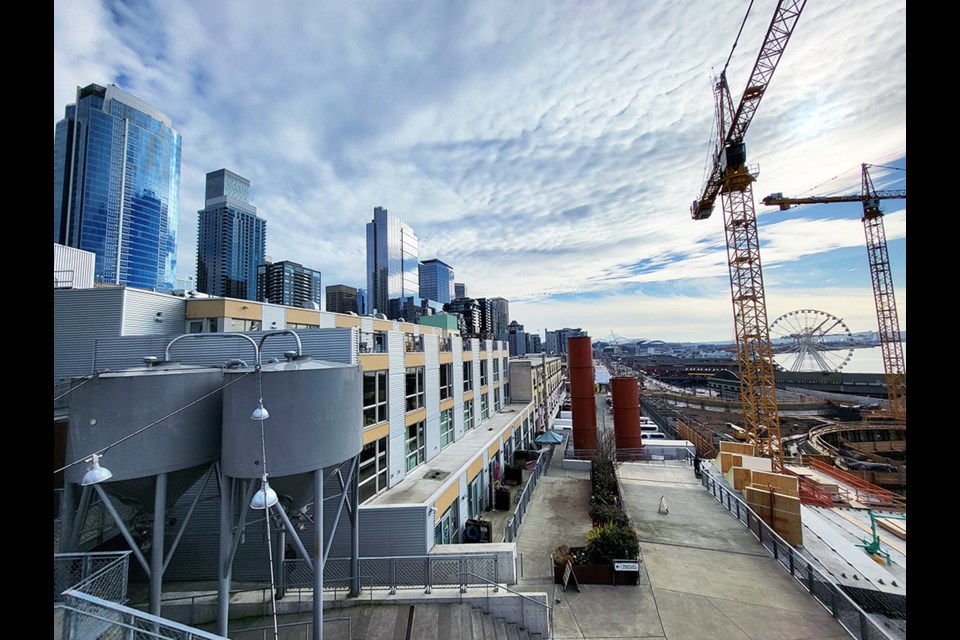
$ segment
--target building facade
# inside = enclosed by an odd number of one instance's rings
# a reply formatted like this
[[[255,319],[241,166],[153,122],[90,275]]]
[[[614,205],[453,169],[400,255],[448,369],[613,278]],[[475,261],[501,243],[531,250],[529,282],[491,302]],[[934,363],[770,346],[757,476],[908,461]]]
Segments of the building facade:
[[[465,283],[454,282],[454,294],[453,298],[463,298],[467,297],[467,288]]]
[[[567,342],[570,337],[579,337],[588,335],[580,328],[564,328],[553,331],[546,331],[546,351],[551,354],[567,354]]]
[[[206,180],[205,208],[198,212],[197,268],[197,291],[211,295],[250,300],[257,300],[257,280],[258,266],[266,262],[266,221],[258,217],[256,208],[249,203],[249,180],[225,169],[207,173]]]
[[[450,266],[438,259],[432,259],[421,262],[419,267],[420,289],[420,297],[441,303],[449,303],[454,297],[454,271]]]
[[[95,276],[97,283],[131,286],[156,291],[170,291],[175,288],[181,154],[181,136],[168,117],[150,105],[113,85],[106,87],[92,84],[77,90],[77,102],[66,107],[66,116],[55,127],[54,162],[54,242],[93,253],[95,257]]]
[[[518,357],[527,355],[527,335],[524,330],[523,326],[515,321],[511,321],[507,328],[506,341],[509,346],[509,350],[511,357]]]
[[[470,298],[457,298],[443,306],[443,310],[449,313],[458,315],[461,319],[461,334],[465,337],[479,337],[481,333],[481,308],[477,300]]]
[[[361,310],[358,304],[358,289],[345,285],[340,284],[336,285],[328,285],[325,290],[326,294],[326,311],[336,313],[355,313],[362,316]]]
[[[388,313],[390,308],[389,300],[413,296],[419,297],[419,256],[418,239],[412,228],[398,217],[391,214],[385,208],[375,207],[373,220],[366,225],[367,249],[367,290],[372,313]]]
[[[257,286],[256,300],[276,304],[319,309],[322,302],[321,273],[297,263],[288,261],[257,265]]]

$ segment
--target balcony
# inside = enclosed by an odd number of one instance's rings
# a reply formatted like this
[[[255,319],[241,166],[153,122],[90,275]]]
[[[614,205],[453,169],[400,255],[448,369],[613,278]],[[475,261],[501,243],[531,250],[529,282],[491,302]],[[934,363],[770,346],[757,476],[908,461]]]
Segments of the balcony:
[[[370,333],[366,332],[360,332],[359,337],[359,353],[363,354],[376,353],[388,353],[387,347],[386,334],[379,332]]]
[[[404,342],[405,352],[410,353],[420,353],[424,352],[424,336],[404,335]]]

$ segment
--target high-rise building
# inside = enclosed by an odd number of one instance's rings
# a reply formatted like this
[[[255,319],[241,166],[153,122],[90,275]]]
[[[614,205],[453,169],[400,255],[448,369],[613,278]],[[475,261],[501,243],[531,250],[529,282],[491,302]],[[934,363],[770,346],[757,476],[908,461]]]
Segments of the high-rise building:
[[[98,283],[114,284],[159,291],[170,291],[175,289],[181,152],[181,136],[168,117],[150,105],[113,85],[107,87],[91,84],[77,90],[76,104],[67,105],[65,117],[55,127],[54,160],[54,243],[95,253],[95,278]]]
[[[553,331],[546,330],[546,351],[551,354],[567,354],[567,342],[570,337],[578,337],[589,335],[580,328],[564,328]]]
[[[491,318],[491,330],[495,339],[500,339],[500,337],[508,332],[508,327],[510,322],[509,313],[509,304],[507,300],[501,297],[489,298]]]
[[[256,300],[263,302],[321,310],[321,273],[297,263],[289,261],[274,262],[257,265]]]
[[[542,350],[542,343],[540,335],[537,333],[529,333],[526,335],[527,341],[527,354],[539,354]]]
[[[524,326],[513,320],[507,327],[506,340],[509,346],[509,353],[511,357],[516,356],[525,356],[527,352],[527,335],[524,330]]]
[[[326,294],[326,311],[338,313],[355,313],[360,314],[360,309],[358,305],[358,289],[342,284],[328,285],[325,290]]]
[[[266,221],[257,216],[256,207],[249,203],[250,181],[229,170],[223,169],[206,174],[205,208],[198,213],[197,270],[197,291],[217,296],[253,300],[257,299],[257,267],[265,262],[265,251]]]
[[[389,313],[389,300],[419,295],[419,258],[418,239],[411,227],[396,216],[392,215],[385,208],[375,207],[373,220],[366,225],[367,243],[367,270],[369,303],[375,312]]]
[[[479,337],[481,333],[481,311],[479,303],[475,300],[471,298],[457,298],[443,305],[443,310],[449,313],[459,315],[461,319],[460,330],[462,337]]]
[[[435,258],[421,262],[419,268],[420,290],[419,297],[442,303],[450,302],[454,297],[454,272],[452,268],[441,260]]]
[[[463,298],[467,297],[467,288],[465,283],[454,282],[454,298]]]

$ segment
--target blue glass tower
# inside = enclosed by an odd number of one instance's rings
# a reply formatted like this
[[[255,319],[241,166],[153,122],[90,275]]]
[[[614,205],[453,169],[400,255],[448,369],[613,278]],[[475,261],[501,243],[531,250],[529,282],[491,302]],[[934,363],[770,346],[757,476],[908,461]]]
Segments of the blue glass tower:
[[[422,262],[419,267],[420,297],[442,303],[449,303],[454,297],[454,271],[450,266],[438,259],[430,259]]]
[[[224,168],[206,175],[205,208],[198,213],[197,270],[197,291],[214,296],[253,300],[257,299],[257,281],[258,265],[265,264],[265,249],[266,221],[256,216],[256,207],[248,203],[250,181]]]
[[[419,258],[418,239],[412,228],[396,216],[381,207],[375,207],[373,220],[366,225],[367,239],[367,255],[368,309],[381,313],[389,313],[391,300],[412,296],[419,296]]]
[[[172,126],[169,118],[148,104],[113,85],[106,87],[93,84],[77,90],[77,102],[67,106],[65,116],[55,127],[54,156],[54,243],[93,252],[95,256],[95,278],[97,282],[162,291],[175,289],[181,150],[181,136]]]

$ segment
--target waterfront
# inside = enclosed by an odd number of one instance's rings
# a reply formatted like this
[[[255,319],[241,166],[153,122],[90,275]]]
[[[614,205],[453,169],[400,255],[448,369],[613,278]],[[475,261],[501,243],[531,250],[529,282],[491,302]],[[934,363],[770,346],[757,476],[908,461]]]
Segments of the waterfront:
[[[884,373],[882,349],[879,345],[872,347],[867,347],[855,348],[849,362],[842,369],[842,373]],[[904,369],[906,372],[906,365],[907,351],[905,342],[901,342],[904,361]]]

